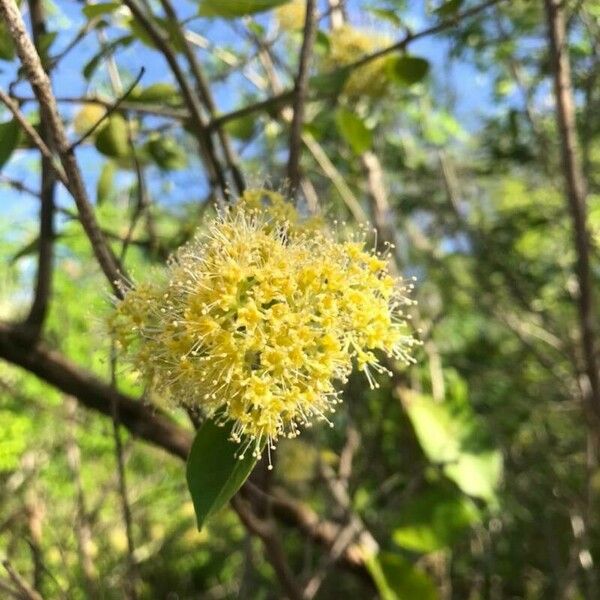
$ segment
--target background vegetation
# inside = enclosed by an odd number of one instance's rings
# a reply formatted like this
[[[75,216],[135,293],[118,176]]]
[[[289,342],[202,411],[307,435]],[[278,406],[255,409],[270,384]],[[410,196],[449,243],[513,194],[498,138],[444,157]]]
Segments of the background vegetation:
[[[0,208],[0,523],[0,596],[23,598],[366,598],[405,599],[598,598],[600,548],[598,443],[600,408],[597,345],[598,246],[600,239],[600,3],[595,0],[434,1],[370,0],[283,2],[276,0],[128,0],[124,2],[24,1],[0,0],[0,182],[3,198]],[[111,284],[125,269],[135,281],[145,280],[213,211],[214,202],[228,202],[250,185],[289,189],[303,211],[354,224],[367,218],[376,226],[379,241],[394,241],[397,269],[417,278],[414,320],[423,341],[417,364],[371,392],[361,377],[350,380],[334,428],[315,427],[278,448],[272,473],[261,464],[232,503],[197,532],[183,467],[194,429],[186,412],[164,410],[114,357],[104,321],[110,309]],[[43,68],[52,81],[54,96],[46,88]],[[21,36],[19,11],[30,34]]]

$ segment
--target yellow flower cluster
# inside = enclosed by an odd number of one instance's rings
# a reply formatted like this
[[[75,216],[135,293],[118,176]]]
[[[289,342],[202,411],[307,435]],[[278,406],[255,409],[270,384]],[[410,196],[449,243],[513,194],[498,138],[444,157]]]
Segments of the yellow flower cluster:
[[[304,25],[306,12],[306,4],[304,0],[292,0],[292,1],[284,4],[276,8],[275,15],[280,27],[285,31],[293,31],[302,29]]]
[[[336,383],[346,382],[354,364],[365,374],[371,387],[378,387],[373,372],[388,373],[375,354],[376,350],[407,363],[412,361],[410,351],[414,343],[403,308],[413,303],[406,295],[411,286],[389,275],[387,258],[366,248],[367,229],[348,241],[338,242],[319,230],[291,230],[289,224],[257,206],[253,211],[245,205],[259,198],[263,190],[253,199],[250,191],[242,203],[217,217],[206,231],[178,251],[169,264],[165,278],[130,290],[117,306],[112,322],[119,344],[129,352],[137,368],[157,392],[178,403],[200,407],[206,416],[220,423],[233,421],[232,438],[242,443],[240,455],[249,448],[258,456],[265,444],[270,452],[279,436],[295,437],[302,426],[309,427],[314,420],[327,420],[341,399]]]
[[[329,71],[352,63],[384,47],[388,41],[384,37],[355,28],[346,24],[331,32],[329,50],[324,62],[324,67]],[[387,74],[389,57],[385,56],[373,60],[353,70],[344,84],[344,93],[349,97],[363,96],[378,97],[384,92],[389,82],[389,78]]]

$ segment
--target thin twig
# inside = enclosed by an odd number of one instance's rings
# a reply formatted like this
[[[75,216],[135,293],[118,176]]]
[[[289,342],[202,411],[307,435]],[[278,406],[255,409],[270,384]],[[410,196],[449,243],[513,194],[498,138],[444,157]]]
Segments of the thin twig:
[[[183,49],[192,73],[196,82],[196,86],[211,119],[215,116],[217,109],[208,82],[201,65],[194,51],[193,45],[186,36],[184,30],[180,25],[174,8],[170,0],[160,0],[162,6],[171,24],[175,27],[178,34],[183,43]],[[217,135],[221,145],[224,159],[231,173],[238,193],[242,194],[245,188],[245,183],[228,135],[224,128],[221,126],[216,128]]]
[[[13,584],[17,589],[24,600],[43,600],[42,596],[35,590],[31,588],[27,582],[13,567],[8,560],[4,560],[2,564],[6,570]]]
[[[38,338],[48,313],[53,274],[54,238],[55,240],[54,224],[56,177],[53,167],[53,159],[42,154],[41,163],[40,223],[38,249],[38,262],[33,300],[25,324],[33,338]],[[35,46],[39,51],[41,40],[46,33],[46,25],[43,5],[41,0],[29,0],[29,8],[33,38]],[[40,136],[47,144],[50,150],[53,143],[47,111],[41,106],[40,117]]]
[[[292,600],[302,600],[302,594],[287,562],[284,551],[273,527],[273,523],[269,521],[262,519],[255,515],[249,504],[240,497],[240,495],[236,495],[230,503],[240,518],[245,527],[252,533],[261,539],[263,543],[270,562],[286,595]]]
[[[99,119],[75,142],[71,144],[69,151],[73,151],[95,132],[100,126],[103,123],[116,111],[120,108],[122,104],[135,88],[143,76],[146,67],[141,67],[139,73],[123,95],[110,105],[104,115]]]
[[[162,53],[178,83],[191,118],[201,155],[204,159],[207,170],[208,178],[212,188],[218,187],[221,191],[223,198],[227,198],[229,194],[228,188],[204,118],[200,101],[197,95],[180,66],[176,56],[170,44],[154,21],[150,19],[143,8],[139,5],[138,0],[124,0],[134,17],[149,36],[158,50]]]
[[[50,82],[28,33],[17,5],[13,0],[0,0],[0,13],[7,25],[16,50],[39,103],[47,113],[48,125],[66,176],[67,186],[74,199],[81,217],[81,222],[91,244],[98,263],[112,286],[116,296],[122,296],[122,288],[128,286],[128,281],[117,260],[101,232],[88,197],[82,175],[74,152],[70,150],[70,144],[52,91]]]
[[[301,177],[300,166],[300,160],[302,145],[302,132],[305,104],[308,92],[308,79],[316,33],[315,20],[315,0],[306,0],[306,12],[298,71],[294,87],[293,114],[290,130],[289,147],[289,155],[287,167],[287,174],[289,190],[294,198],[297,193]]]

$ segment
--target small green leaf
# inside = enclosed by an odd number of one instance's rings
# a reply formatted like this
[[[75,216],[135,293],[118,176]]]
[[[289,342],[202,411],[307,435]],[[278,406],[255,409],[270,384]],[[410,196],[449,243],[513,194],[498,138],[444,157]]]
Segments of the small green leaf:
[[[256,464],[256,460],[248,450],[243,459],[236,458],[236,452],[240,450],[237,444],[229,440],[231,426],[219,427],[208,419],[197,432],[187,463],[187,480],[197,518],[198,528],[200,530],[208,518],[226,504],[242,485]]]
[[[461,436],[460,423],[453,419],[446,406],[426,396],[411,392],[407,392],[405,396],[405,408],[420,444],[426,456],[434,463],[443,463],[456,461],[460,455],[461,445],[460,440]]]
[[[351,147],[356,154],[361,154],[368,150],[372,144],[372,133],[365,125],[362,119],[348,109],[341,107],[336,111],[335,119],[338,130],[344,139]]]
[[[381,8],[371,7],[366,10],[377,17],[387,21],[396,27],[401,27],[403,23],[402,19],[398,16],[398,11],[390,8]]]
[[[224,127],[228,134],[237,139],[245,141],[250,139],[254,133],[256,124],[256,116],[246,116],[227,122]]]
[[[171,84],[163,82],[159,82],[142,89],[133,91],[127,99],[131,102],[154,103],[159,103],[171,105],[175,104],[176,105],[181,103],[181,99],[176,88]]]
[[[449,17],[455,15],[459,10],[464,1],[465,0],[447,0],[438,7],[438,8],[434,10],[434,13],[443,18]]]
[[[96,137],[95,144],[98,151],[107,156],[113,158],[121,158],[129,155],[130,151],[128,132],[128,125],[124,118],[118,114],[113,114],[108,118],[108,122],[99,131]]]
[[[325,96],[336,96],[340,94],[352,70],[347,67],[341,67],[331,72],[317,75],[310,78],[309,83],[309,87],[320,95]]]
[[[266,11],[289,2],[289,0],[201,0],[199,11],[200,16],[207,17],[219,17],[229,19],[240,17],[251,14]]]
[[[387,552],[381,552],[366,559],[366,565],[375,583],[378,592],[382,600],[438,600],[439,596],[435,584],[427,574],[414,566],[400,555]]]
[[[105,46],[85,64],[82,72],[86,80],[92,79],[91,78],[99,66],[103,59],[113,53],[118,48],[121,46],[127,46],[133,42],[135,38],[131,35],[127,35],[116,39]]]
[[[425,59],[418,57],[407,55],[403,55],[392,58],[387,64],[388,73],[392,79],[394,79],[405,85],[411,85],[420,82],[427,74],[429,70],[429,62]]]
[[[98,206],[102,205],[105,201],[109,199],[112,194],[114,183],[114,176],[116,169],[116,164],[112,161],[109,160],[104,163],[98,179],[96,190],[96,202]]]
[[[479,513],[473,501],[459,494],[457,490],[448,490],[440,487],[430,489],[416,497],[403,507],[398,525],[392,535],[394,542],[398,545],[409,550],[426,553],[438,550],[449,546],[472,525],[479,520]]]
[[[106,3],[87,4],[82,10],[83,14],[90,20],[96,17],[104,15],[111,13],[115,11],[120,7],[122,3],[118,2],[104,2]]]
[[[187,167],[187,155],[180,147],[174,138],[157,135],[152,135],[152,138],[145,144],[144,148],[153,160],[161,170],[179,170]]]
[[[448,478],[452,479],[465,494],[484,500],[492,505],[496,502],[496,490],[501,480],[503,468],[502,457],[498,450],[475,453],[463,453],[455,463],[445,465],[444,472]]]
[[[21,129],[17,121],[13,119],[13,120],[4,123],[0,123],[0,170],[10,158],[13,152],[19,144],[21,136]]]

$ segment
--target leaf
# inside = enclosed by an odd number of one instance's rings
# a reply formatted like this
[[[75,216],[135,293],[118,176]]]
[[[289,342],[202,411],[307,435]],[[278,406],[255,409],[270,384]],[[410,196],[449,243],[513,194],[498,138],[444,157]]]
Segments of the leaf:
[[[469,499],[462,496],[456,491],[447,490],[441,487],[437,487],[427,491],[411,500],[402,510],[399,526],[393,531],[392,538],[396,544],[406,549],[418,552],[432,552],[450,546],[467,529],[479,520],[479,513],[474,503]]]
[[[492,504],[496,502],[496,489],[500,482],[503,470],[501,453],[495,450],[478,453],[465,453],[460,456],[457,462],[444,466],[444,474],[453,480],[464,493],[474,497],[480,498]]]
[[[447,0],[438,7],[438,8],[434,10],[434,13],[443,18],[449,17],[455,15],[459,10],[464,1],[465,0]]]
[[[144,148],[153,160],[161,170],[177,170],[185,168],[187,164],[187,154],[180,148],[175,139],[163,136],[155,135],[145,144]]]
[[[127,99],[131,102],[156,103],[162,103],[171,105],[176,104],[180,104],[181,100],[177,89],[169,83],[159,82],[142,89],[133,91]]]
[[[105,162],[99,176],[96,188],[96,202],[98,206],[102,205],[105,201],[109,199],[112,194],[114,183],[114,175],[116,170],[116,166],[114,162],[109,160]]]
[[[387,64],[388,74],[394,79],[403,84],[410,85],[420,82],[427,74],[429,70],[429,62],[425,59],[418,57],[407,55],[393,57]]]
[[[367,128],[362,120],[356,114],[345,108],[341,107],[336,111],[335,119],[338,130],[344,139],[351,147],[356,154],[362,154],[372,146],[372,132]]]
[[[83,14],[90,20],[97,17],[111,13],[115,11],[121,6],[121,2],[104,2],[106,3],[87,4],[82,10]]]
[[[85,79],[89,80],[93,75],[104,58],[114,52],[119,46],[127,46],[133,42],[135,38],[131,35],[126,35],[114,40],[105,46],[85,64],[82,72]]]
[[[13,119],[13,120],[4,123],[0,123],[0,171],[10,158],[12,154],[19,144],[21,136],[21,129],[17,121]]]
[[[309,81],[309,87],[323,96],[337,96],[342,90],[350,74],[351,69],[347,67],[342,67],[328,73],[312,76]]]
[[[464,407],[461,414],[451,413],[447,403],[438,403],[428,396],[407,391],[403,395],[405,408],[421,447],[430,461],[443,465],[444,474],[455,483],[465,494],[482,499],[490,503],[496,503],[496,491],[502,476],[502,457],[499,451],[490,449],[488,444],[482,444],[480,426],[474,415]]]
[[[366,565],[373,578],[378,591],[382,600],[438,600],[439,596],[434,583],[426,573],[415,567],[400,555],[388,552],[381,552],[366,559]]]
[[[107,156],[113,158],[121,158],[129,155],[130,151],[128,132],[128,126],[124,118],[118,114],[113,114],[108,118],[108,122],[99,131],[95,140],[95,145],[98,151]]]
[[[14,46],[12,40],[5,23],[0,21],[0,59],[8,61],[12,60],[15,56],[15,51]]]
[[[239,446],[228,439],[231,431],[231,426],[219,427],[208,419],[197,432],[187,463],[187,481],[192,498],[197,519],[198,529],[201,529],[208,518],[226,504],[246,480],[256,463],[256,458],[248,451],[242,461],[234,455],[239,451]]]
[[[426,456],[434,463],[444,463],[456,461],[460,454],[460,425],[453,419],[445,405],[434,402],[430,397],[407,391],[405,395],[405,408],[420,444]]]
[[[401,27],[403,23],[402,19],[399,17],[398,12],[392,9],[388,8],[381,8],[371,7],[366,10],[377,17],[390,22],[390,23],[396,27]]]
[[[235,18],[268,10],[289,2],[289,0],[201,0],[199,11],[199,15],[205,17],[219,17],[227,19]]]
[[[245,141],[250,139],[253,135],[255,130],[256,120],[256,116],[246,116],[227,122],[224,127],[228,134],[237,139]]]

